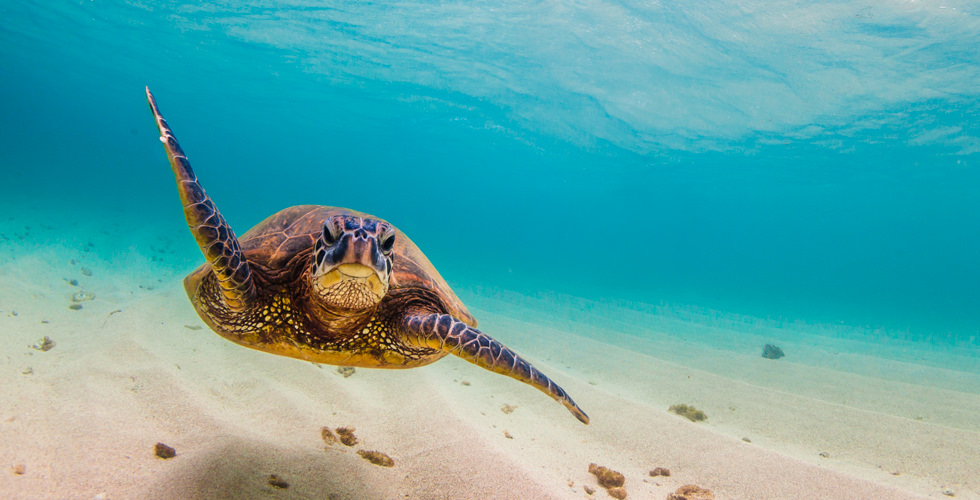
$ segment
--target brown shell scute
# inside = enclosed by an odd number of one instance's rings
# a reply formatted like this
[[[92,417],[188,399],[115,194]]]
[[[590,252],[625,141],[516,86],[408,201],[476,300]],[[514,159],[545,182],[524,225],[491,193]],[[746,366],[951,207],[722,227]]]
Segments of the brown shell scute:
[[[240,237],[239,242],[248,262],[260,265],[270,270],[280,270],[294,262],[292,257],[311,248],[322,230],[323,222],[330,216],[345,214],[388,222],[380,218],[361,212],[342,208],[316,205],[302,205],[288,208],[274,214],[258,224]],[[452,315],[472,326],[476,326],[476,321],[424,254],[406,235],[396,228],[392,276],[390,285],[392,289],[407,287],[425,288],[431,290],[441,297]]]
[[[323,221],[332,214],[326,213],[322,209],[329,208],[314,205],[293,206],[274,214],[252,228],[239,238],[241,248],[245,253],[248,261],[257,263],[269,269],[278,270],[287,264],[291,257],[304,250],[312,247],[322,228]]]

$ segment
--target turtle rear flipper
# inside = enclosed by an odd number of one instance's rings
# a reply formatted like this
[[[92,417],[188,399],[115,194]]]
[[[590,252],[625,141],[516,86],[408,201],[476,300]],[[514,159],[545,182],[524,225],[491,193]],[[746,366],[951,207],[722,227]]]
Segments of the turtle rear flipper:
[[[185,217],[189,227],[217,279],[225,305],[232,311],[241,311],[245,309],[248,301],[254,298],[256,292],[249,267],[235,234],[219,212],[213,202],[201,186],[188,161],[166,121],[161,115],[153,95],[147,87],[146,92],[149,105],[153,113],[176,180],[179,193],[184,209]]]
[[[448,352],[484,368],[513,378],[537,388],[565,406],[579,421],[588,424],[589,418],[564,390],[516,353],[488,335],[449,315],[443,314],[422,314],[409,315],[403,321],[403,327],[424,346]]]

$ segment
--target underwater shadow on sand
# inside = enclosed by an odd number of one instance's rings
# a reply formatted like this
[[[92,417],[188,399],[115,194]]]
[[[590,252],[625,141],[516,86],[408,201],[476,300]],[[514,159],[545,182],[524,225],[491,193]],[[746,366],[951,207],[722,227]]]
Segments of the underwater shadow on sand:
[[[333,500],[383,498],[389,497],[391,493],[378,482],[351,464],[351,460],[361,460],[354,453],[324,452],[306,452],[282,449],[272,444],[226,435],[217,439],[215,444],[205,451],[182,454],[178,451],[178,456],[167,461],[173,468],[147,487],[142,497],[148,499],[251,499],[255,498],[306,499],[329,499]],[[289,484],[286,488],[274,486],[269,482],[272,474]]]

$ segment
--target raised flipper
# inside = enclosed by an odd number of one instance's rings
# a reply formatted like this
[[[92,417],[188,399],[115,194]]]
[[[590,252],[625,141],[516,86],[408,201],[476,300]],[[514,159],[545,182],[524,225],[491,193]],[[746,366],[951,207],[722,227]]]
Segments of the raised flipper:
[[[420,313],[406,317],[403,321],[403,328],[418,339],[419,343],[431,348],[443,350],[494,372],[509,376],[537,388],[565,406],[579,421],[588,424],[590,419],[576,404],[561,387],[556,384],[513,351],[482,332],[449,315]]]
[[[199,183],[187,159],[167,123],[160,113],[152,94],[147,87],[146,92],[149,105],[153,113],[174,174],[188,225],[218,281],[225,305],[233,311],[241,311],[245,309],[248,301],[255,297],[255,289],[249,268],[236,236]]]

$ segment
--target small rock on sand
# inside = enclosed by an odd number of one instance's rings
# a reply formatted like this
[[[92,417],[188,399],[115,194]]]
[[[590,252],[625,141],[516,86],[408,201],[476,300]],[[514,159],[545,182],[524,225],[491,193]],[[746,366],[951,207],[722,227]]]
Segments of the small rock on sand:
[[[694,485],[684,485],[677,489],[675,492],[668,495],[667,500],[714,500],[715,497],[711,491]]]
[[[175,449],[162,443],[157,443],[154,448],[156,456],[163,459],[169,459],[175,457],[176,453]]]
[[[31,346],[33,348],[37,350],[44,352],[48,351],[55,347],[56,343],[48,336],[44,336],[38,343]]]
[[[589,466],[588,471],[596,476],[599,485],[607,489],[621,487],[625,484],[625,479],[622,474],[606,467],[591,463]]]
[[[338,436],[341,443],[347,446],[353,446],[357,444],[358,440],[354,434],[355,428],[342,427],[338,427],[335,431]]]
[[[393,467],[394,463],[393,459],[384,453],[376,451],[371,451],[359,450],[357,453],[363,458],[376,465],[384,467]]]
[[[338,441],[338,439],[336,436],[328,427],[325,426],[321,428],[321,437],[324,442],[328,445],[332,445]]]
[[[623,500],[628,497],[625,489],[621,487],[615,487],[613,488],[609,488],[607,491],[610,496],[618,500]]]
[[[96,296],[93,292],[82,290],[72,294],[71,300],[75,303],[79,303],[94,300]]]
[[[289,485],[286,481],[275,474],[271,474],[268,479],[268,484],[274,487],[281,489],[285,489],[289,487]]]

